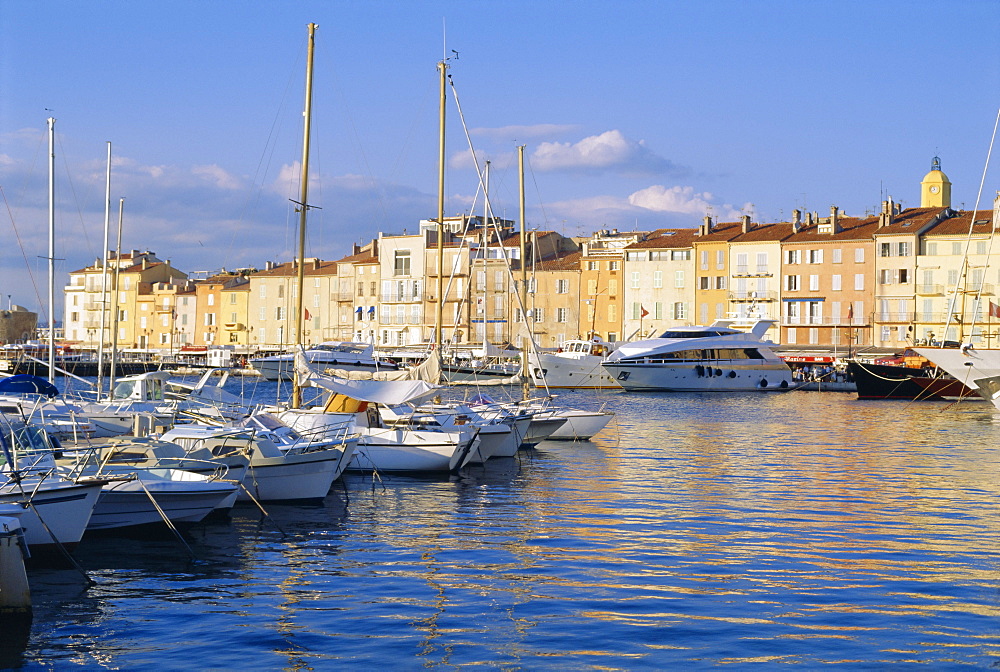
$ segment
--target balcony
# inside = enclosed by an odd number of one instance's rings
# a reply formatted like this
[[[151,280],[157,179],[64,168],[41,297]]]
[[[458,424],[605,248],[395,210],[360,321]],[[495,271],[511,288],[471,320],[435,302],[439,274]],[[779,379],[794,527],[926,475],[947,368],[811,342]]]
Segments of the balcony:
[[[937,284],[918,284],[916,287],[916,294],[924,296],[939,295],[944,295],[944,286]]]
[[[771,291],[731,291],[728,295],[728,299],[735,302],[754,301],[776,301],[778,298],[777,292]]]
[[[423,324],[423,317],[410,315],[404,316],[398,316],[394,315],[386,317],[384,315],[378,322],[383,326],[404,325],[419,325]]]
[[[821,326],[847,328],[861,327],[867,325],[866,319],[859,317],[855,317],[851,319],[834,317],[806,316],[783,316],[781,319],[781,325],[790,327],[807,326]]]
[[[743,265],[737,265],[734,270],[733,277],[772,277],[774,273],[770,273],[767,266],[758,266],[752,271],[749,266]]]
[[[412,292],[407,293],[391,292],[384,292],[379,295],[380,301],[384,303],[418,303],[422,301],[422,297],[420,293],[415,294]]]
[[[232,332],[246,331],[246,327],[241,323],[225,323],[223,328],[227,331]]]

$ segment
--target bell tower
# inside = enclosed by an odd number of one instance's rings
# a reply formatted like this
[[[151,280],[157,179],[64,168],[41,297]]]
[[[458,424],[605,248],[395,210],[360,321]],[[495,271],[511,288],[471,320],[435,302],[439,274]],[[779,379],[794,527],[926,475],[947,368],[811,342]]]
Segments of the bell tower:
[[[932,161],[931,171],[926,174],[921,183],[921,207],[946,208],[951,208],[951,183],[941,169],[939,157],[935,156]]]

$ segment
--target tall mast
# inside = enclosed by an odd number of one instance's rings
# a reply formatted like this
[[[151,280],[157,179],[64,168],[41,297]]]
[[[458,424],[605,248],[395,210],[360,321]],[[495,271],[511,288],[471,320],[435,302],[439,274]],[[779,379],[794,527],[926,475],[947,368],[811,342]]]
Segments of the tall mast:
[[[300,181],[299,226],[296,313],[296,351],[301,349],[304,324],[303,311],[305,245],[306,237],[306,219],[308,207],[308,170],[310,139],[312,92],[313,61],[316,24],[311,22],[308,26],[309,35],[308,42],[305,99],[303,148]],[[298,372],[294,373],[292,408],[299,408],[301,404],[301,389]]]
[[[54,383],[55,370],[54,319],[54,281],[55,273],[54,269],[55,255],[55,187],[54,183],[55,165],[54,142],[54,129],[55,119],[50,116],[47,120],[49,131],[49,234],[48,257],[48,310],[49,332],[48,355],[48,382]]]
[[[112,343],[109,378],[109,390],[108,399],[113,398],[116,376],[118,335],[119,323],[118,292],[121,263],[120,261],[121,249],[121,241],[123,222],[123,215],[124,199],[120,197],[116,249],[115,255],[116,263],[113,285],[115,289],[115,299],[112,303],[114,312],[114,316],[112,322]]]
[[[484,200],[484,211],[482,243],[482,251],[481,255],[484,275],[482,320],[483,332],[483,361],[488,361],[489,354],[488,341],[488,317],[489,306],[488,249],[490,237],[490,205],[488,192],[490,181],[490,169],[491,163],[488,159],[485,163],[483,184]],[[498,239],[498,244],[502,247],[502,241]]]
[[[527,309],[527,266],[526,249],[524,167],[524,153],[525,145],[520,145],[518,150],[519,199],[520,241],[521,285],[519,297],[526,332],[526,336],[522,343],[521,352],[521,365],[522,393],[524,398],[528,398],[528,360],[527,353],[533,342],[533,331],[532,322],[529,322]]]
[[[437,230],[437,281],[436,296],[437,300],[435,322],[434,344],[437,349],[439,359],[442,344],[443,308],[444,301],[443,292],[444,258],[444,190],[445,168],[445,118],[447,62],[443,60],[436,65],[440,73],[439,122],[439,176]]]
[[[111,197],[111,170],[112,146],[109,140],[107,148],[106,196],[103,247],[102,286],[100,330],[98,353],[97,382],[98,395],[103,394],[104,349],[109,297],[108,292],[108,262]]]

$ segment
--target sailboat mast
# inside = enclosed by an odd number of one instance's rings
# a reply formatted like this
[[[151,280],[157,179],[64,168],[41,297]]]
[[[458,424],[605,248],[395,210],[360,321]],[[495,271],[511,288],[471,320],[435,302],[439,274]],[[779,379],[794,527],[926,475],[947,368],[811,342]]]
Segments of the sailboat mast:
[[[436,65],[440,73],[439,122],[439,155],[437,235],[437,275],[435,328],[434,343],[438,351],[439,359],[442,342],[443,312],[444,299],[443,294],[444,256],[444,190],[445,168],[445,115],[446,93],[446,76],[448,65],[444,59]]]
[[[55,165],[54,140],[54,129],[55,119],[50,116],[47,120],[49,131],[49,232],[48,259],[48,319],[49,323],[48,362],[48,381],[54,384],[55,369],[54,311],[55,297],[54,290],[55,236],[55,187],[54,183]]]
[[[300,350],[303,340],[304,317],[303,312],[305,244],[306,238],[306,221],[308,206],[308,173],[311,119],[313,63],[316,24],[311,22],[308,26],[309,35],[308,41],[305,99],[303,145],[300,184],[298,257],[296,311],[296,349]],[[299,408],[301,404],[301,388],[297,371],[294,376],[292,408]]]
[[[117,351],[119,322],[118,292],[121,263],[120,259],[121,251],[121,240],[123,224],[123,216],[124,198],[120,198],[116,247],[115,257],[116,265],[114,276],[115,299],[112,303],[114,312],[112,323],[112,344],[110,364],[108,399],[113,398],[116,376],[118,349]]]
[[[525,216],[524,157],[525,145],[520,145],[518,150],[519,200],[520,238],[521,287],[519,294],[519,300],[522,310],[526,334],[521,346],[521,372],[523,397],[528,398],[528,359],[527,354],[533,340],[533,333],[532,322],[528,320],[527,305],[527,270]]]
[[[97,368],[97,388],[99,397],[103,392],[105,331],[107,323],[107,316],[109,296],[108,291],[108,254],[110,222],[111,194],[111,168],[112,148],[111,141],[107,141],[107,150],[106,193],[103,247],[102,284],[100,331]]]

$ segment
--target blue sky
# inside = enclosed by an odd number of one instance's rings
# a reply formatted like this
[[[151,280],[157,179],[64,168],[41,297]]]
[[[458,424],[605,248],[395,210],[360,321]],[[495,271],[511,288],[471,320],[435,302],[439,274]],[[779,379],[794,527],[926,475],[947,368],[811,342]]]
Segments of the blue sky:
[[[265,2],[88,2],[5,0],[0,6],[0,186],[3,190],[0,293],[35,311],[45,302],[48,228],[46,117],[56,117],[57,286],[61,288],[66,272],[92,263],[103,247],[106,141],[112,142],[114,223],[119,198],[125,197],[123,249],[149,249],[188,272],[255,266],[294,255],[296,220],[288,199],[298,196],[307,23],[317,22],[311,194],[308,254],[335,259],[379,233],[415,231],[419,219],[437,215],[437,61],[457,50],[450,69],[477,157],[492,162],[491,197],[495,213],[517,218],[516,146],[526,144],[528,227],[581,236],[599,228],[638,229],[697,225],[706,213],[729,221],[746,212],[756,221],[787,220],[793,208],[863,215],[888,195],[908,206],[919,205],[919,183],[937,154],[954,186],[954,206],[974,206],[1000,97],[1000,3],[984,1],[921,2],[699,2],[421,1]],[[461,120],[449,99],[446,214],[465,212],[474,202],[477,182]],[[987,177],[983,208],[999,186],[995,168]]]

